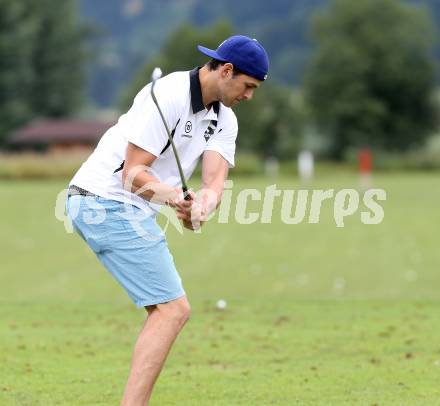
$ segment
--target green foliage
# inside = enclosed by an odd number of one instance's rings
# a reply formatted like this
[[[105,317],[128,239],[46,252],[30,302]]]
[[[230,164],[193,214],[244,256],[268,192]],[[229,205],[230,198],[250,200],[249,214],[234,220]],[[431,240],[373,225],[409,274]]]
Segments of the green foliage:
[[[255,152],[266,156],[270,155],[285,159],[290,158],[296,154],[300,141],[300,136],[303,120],[302,98],[291,89],[274,84],[269,80],[254,92],[253,101],[243,102],[235,108],[239,124],[238,148],[245,150]],[[149,62],[143,67],[123,94],[121,100],[121,106],[124,111],[129,107],[138,91],[150,81],[151,73],[155,66],[160,66],[165,73],[181,70],[187,70],[197,65],[201,66],[207,61],[207,57],[200,53],[196,48],[197,43],[212,48],[216,48],[218,44],[233,33],[232,27],[224,22],[219,22],[215,25],[206,29],[199,29],[186,25],[181,27],[171,35],[158,56]]]
[[[4,142],[10,131],[28,120],[38,116],[55,117],[69,115],[78,108],[82,97],[84,55],[82,47],[83,29],[78,23],[73,0],[64,1],[48,0],[34,0],[12,1],[0,0],[0,145]]]
[[[83,28],[78,25],[74,1],[30,0],[28,6],[37,22],[37,29],[35,33],[32,62],[34,77],[31,89],[30,101],[32,110],[35,115],[54,117],[65,116],[77,110],[82,99],[84,51],[82,45],[83,35]]]
[[[284,87],[269,82],[263,83],[259,89],[255,91],[253,100],[238,104],[235,110],[239,124],[239,135],[237,141],[238,148],[259,153],[263,156],[273,156],[285,160],[291,159],[296,156],[301,144],[301,137],[304,121],[304,110],[300,93],[296,93],[292,88]]]
[[[0,3],[0,146],[4,139],[8,130],[24,122],[30,115],[30,110],[27,98],[29,87],[32,81],[32,70],[31,66],[33,39],[35,24],[28,16],[25,5],[22,2],[1,0]]]
[[[432,55],[433,33],[431,22],[424,11],[394,0],[335,0],[330,7],[315,18],[313,32],[317,47],[305,81],[307,99],[317,123],[332,139],[331,155],[340,160],[347,148],[367,145],[388,150],[405,150],[422,143],[433,126],[433,114],[432,93],[435,82],[435,66]]]

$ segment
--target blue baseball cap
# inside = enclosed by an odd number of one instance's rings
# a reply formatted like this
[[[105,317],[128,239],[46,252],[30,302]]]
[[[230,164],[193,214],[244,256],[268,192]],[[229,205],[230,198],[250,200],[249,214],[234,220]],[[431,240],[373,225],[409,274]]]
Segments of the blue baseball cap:
[[[242,72],[263,82],[267,77],[269,65],[269,58],[264,48],[257,40],[241,35],[236,35],[230,37],[221,43],[215,51],[200,45],[197,46],[198,50],[204,54],[214,59],[224,62],[229,62]]]

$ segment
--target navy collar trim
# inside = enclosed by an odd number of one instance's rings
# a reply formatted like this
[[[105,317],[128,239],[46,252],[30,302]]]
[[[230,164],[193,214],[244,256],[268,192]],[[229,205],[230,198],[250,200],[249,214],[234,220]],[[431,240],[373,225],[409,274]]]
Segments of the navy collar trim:
[[[201,87],[199,76],[200,67],[197,67],[189,72],[190,79],[191,102],[193,113],[193,115],[205,109],[203,102]],[[220,103],[216,100],[212,105],[214,112],[218,115],[220,107]]]

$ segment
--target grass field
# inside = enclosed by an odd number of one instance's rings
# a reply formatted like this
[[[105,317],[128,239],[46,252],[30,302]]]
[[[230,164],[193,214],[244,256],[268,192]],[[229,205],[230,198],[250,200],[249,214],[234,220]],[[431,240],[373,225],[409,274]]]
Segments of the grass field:
[[[345,228],[337,228],[332,215],[332,201],[325,202],[319,224],[286,225],[281,222],[277,203],[272,224],[255,223],[251,225],[207,223],[201,235],[168,229],[169,242],[192,305],[192,317],[174,347],[153,396],[151,405],[381,405],[440,405],[440,300],[439,247],[440,201],[439,174],[377,174],[372,185],[386,189],[385,218],[380,225],[363,225],[358,212],[347,220]],[[66,233],[62,223],[54,218],[55,197],[64,186],[61,181],[5,182],[0,183],[1,242],[0,327],[0,405],[117,405],[125,383],[133,344],[144,317],[143,311],[135,308],[77,235]],[[234,192],[244,188],[262,189],[274,182],[282,189],[302,188],[295,179],[284,177],[275,181],[265,178],[243,178],[235,180]],[[334,172],[322,175],[313,188],[338,189],[357,187],[359,180],[354,176]],[[217,299],[225,299],[229,304],[224,312],[215,309]]]

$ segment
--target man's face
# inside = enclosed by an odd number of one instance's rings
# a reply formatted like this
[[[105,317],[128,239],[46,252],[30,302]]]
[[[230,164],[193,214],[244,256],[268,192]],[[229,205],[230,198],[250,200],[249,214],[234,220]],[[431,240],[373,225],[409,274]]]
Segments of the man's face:
[[[233,68],[232,64],[226,64],[220,67],[220,72],[219,91],[220,101],[227,107],[232,107],[238,104],[240,101],[252,99],[254,90],[260,86],[260,81],[250,76],[243,74],[233,75]]]

